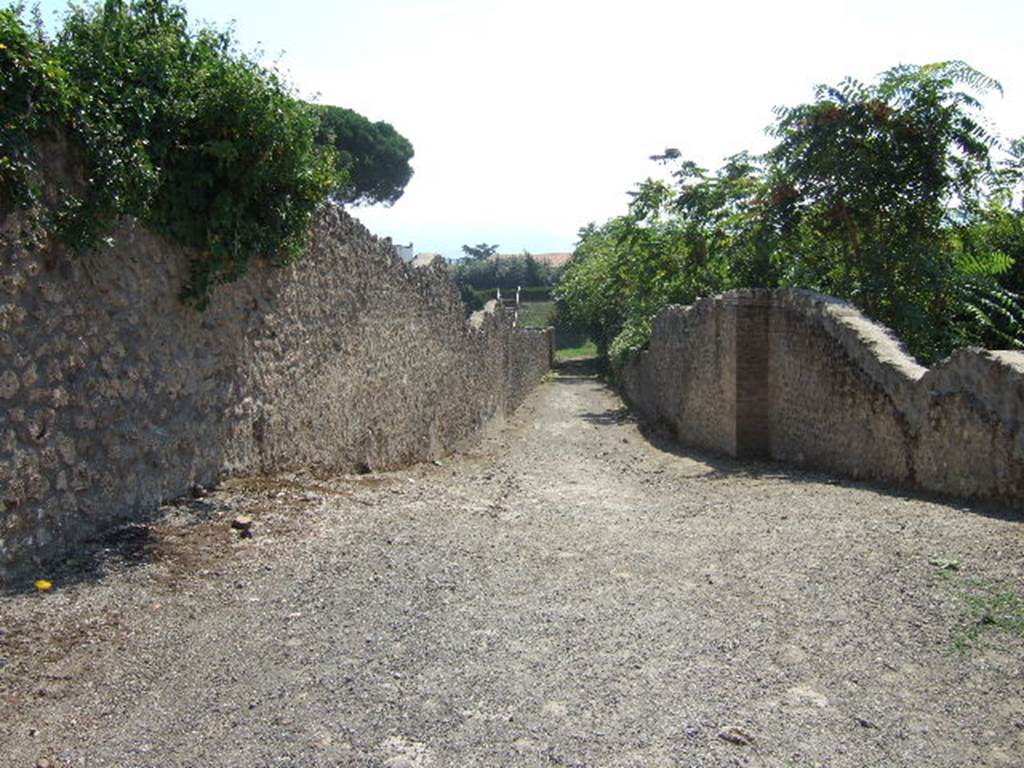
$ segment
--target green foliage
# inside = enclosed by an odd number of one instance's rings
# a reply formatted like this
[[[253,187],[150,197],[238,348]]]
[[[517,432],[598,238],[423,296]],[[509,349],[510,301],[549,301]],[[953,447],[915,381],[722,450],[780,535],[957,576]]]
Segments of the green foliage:
[[[337,183],[332,153],[316,146],[317,114],[294,98],[279,77],[233,49],[229,35],[208,29],[190,34],[184,9],[161,0],[107,1],[101,6],[71,9],[53,49],[76,89],[75,110],[71,120],[72,136],[80,145],[90,185],[82,199],[71,199],[59,219],[62,235],[78,248],[93,248],[119,215],[133,214],[147,225],[196,251],[183,297],[200,308],[206,305],[211,287],[243,275],[253,257],[261,257],[276,265],[286,263],[300,255],[315,210]]]
[[[537,261],[529,253],[521,256],[496,258],[495,256],[464,259],[455,265],[455,276],[458,283],[479,290],[500,288],[504,291],[513,291],[518,287],[548,290],[556,281],[556,270],[546,263]]]
[[[983,648],[989,646],[988,639],[994,636],[1005,638],[1010,637],[1024,637],[1024,597],[1011,585],[1002,582],[978,579],[958,579],[947,575],[947,580],[956,585],[965,609],[964,621],[953,637],[953,648],[960,653],[966,653],[973,649]]]
[[[463,245],[462,250],[468,260],[487,260],[494,256],[497,252],[499,246],[496,244],[481,243],[475,246]]]
[[[107,0],[101,4],[71,8],[55,41],[27,30],[20,5],[0,11],[0,94],[0,204],[32,209],[40,222],[78,253],[103,245],[118,218],[126,214],[192,250],[191,273],[181,297],[199,309],[206,306],[212,286],[240,277],[255,257],[280,266],[302,254],[315,211],[332,195],[336,200],[394,202],[409,178],[412,147],[386,123],[372,123],[347,110],[314,107],[298,100],[279,76],[236,50],[228,33],[209,29],[191,30],[183,7],[164,0]],[[83,171],[84,185],[65,179],[47,209],[42,209],[35,146],[45,136],[66,137]]]
[[[458,283],[460,294],[465,310],[467,316],[484,308],[485,304],[487,300],[480,293],[464,283]]]
[[[346,180],[332,191],[331,197],[342,204],[367,204],[380,203],[391,205],[401,197],[413,174],[409,162],[414,154],[412,144],[385,121],[373,122],[349,109],[333,106],[319,106],[320,125],[317,137],[318,144],[334,147],[339,170]]]
[[[546,286],[534,286],[532,287],[524,287],[519,290],[520,301],[524,303],[549,302],[552,298],[553,289]],[[483,305],[488,301],[496,299],[498,290],[502,291],[503,295],[511,296],[515,295],[515,289],[507,289],[488,288],[480,289],[474,288],[464,283],[460,283],[460,290],[470,293]],[[457,277],[457,267],[453,273]]]
[[[524,302],[519,305],[518,325],[522,327],[536,327],[541,328],[553,325],[555,317],[555,306],[554,302]]]
[[[570,321],[588,330],[602,355],[608,354],[615,338],[629,328],[621,344],[615,345],[615,353],[619,362],[645,345],[652,317],[668,304],[690,302],[699,296],[718,291],[725,287],[725,275],[721,260],[697,226],[688,224],[677,215],[676,191],[666,183],[647,180],[634,193],[628,214],[611,220],[601,227],[592,224],[582,230],[573,258],[563,273],[556,293]],[[696,173],[699,169],[689,166],[684,173]]]
[[[901,66],[885,72],[873,86],[847,80],[835,87],[819,86],[811,103],[779,109],[770,132],[779,142],[763,157],[735,154],[713,175],[682,158],[676,149],[652,158],[672,167],[670,182],[648,180],[637,186],[628,214],[582,230],[576,250],[558,290],[570,316],[590,329],[602,351],[621,361],[643,346],[651,317],[664,306],[734,287],[804,286],[850,300],[875,319],[892,327],[918,356],[929,362],[964,344],[1024,345],[1022,214],[1014,205],[1024,177],[1024,141],[1011,143],[1006,159],[992,163],[998,141],[981,119],[979,95],[1000,89],[996,82],[959,61],[922,66]]]
[[[646,316],[635,316],[627,319],[621,330],[609,346],[607,356],[613,371],[619,371],[623,365],[636,357],[648,345],[651,334],[651,318]]]
[[[624,217],[609,221],[600,228],[592,223],[580,231],[579,240],[572,259],[563,274],[556,293],[564,314],[571,322],[588,330],[602,356],[606,354],[611,341],[621,330],[626,318],[627,305],[619,289],[622,284],[617,263],[624,254],[626,242],[622,232],[625,227]]]
[[[546,302],[552,299],[552,289],[549,284],[543,285],[534,285],[530,286],[524,285],[520,291],[520,299],[524,302]],[[557,270],[551,270],[550,277],[541,277],[542,282],[553,281],[557,279]]]
[[[801,284],[849,299],[874,318],[894,328],[920,356],[931,360],[948,351],[951,337],[938,331],[954,310],[957,276],[947,225],[951,206],[976,201],[983,182],[991,176],[990,147],[996,142],[979,121],[977,94],[999,89],[999,84],[958,61],[922,66],[901,66],[885,72],[875,86],[848,79],[836,87],[818,86],[815,102],[777,110],[778,121],[771,132],[781,141],[768,155],[789,195],[780,211],[787,230],[788,259],[784,282]]]
[[[958,248],[973,259],[994,259],[994,266],[1001,266],[996,276],[999,286],[1017,294],[1024,292],[1024,198],[1024,138],[1011,141],[1005,157],[996,164],[991,194],[979,205],[973,207],[968,218],[957,226]]]
[[[0,110],[0,210],[32,206],[40,201],[42,191],[33,181],[33,142],[36,137],[47,136],[54,137],[70,107],[70,89],[66,74],[40,34],[30,31],[22,21],[23,6],[19,5],[0,10],[0,102],[3,106]]]
[[[596,344],[591,340],[587,339],[578,344],[567,346],[563,346],[556,331],[556,342],[559,346],[556,350],[555,356],[557,361],[562,361],[580,358],[590,358],[598,355],[598,350]]]

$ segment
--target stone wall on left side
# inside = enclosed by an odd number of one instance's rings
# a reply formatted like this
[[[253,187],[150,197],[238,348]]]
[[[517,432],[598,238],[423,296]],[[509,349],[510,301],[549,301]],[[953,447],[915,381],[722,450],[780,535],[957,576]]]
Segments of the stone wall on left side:
[[[510,336],[510,360],[507,366],[508,378],[507,388],[511,409],[517,408],[551,368],[554,358],[554,333],[552,328],[514,328]]]
[[[215,290],[210,308],[202,314],[184,307],[176,298],[189,269],[187,253],[127,221],[114,235],[115,247],[77,260],[53,251],[8,246],[0,257],[0,581],[74,545],[105,526],[136,517],[197,484],[208,485],[226,473],[267,472],[302,467],[336,471],[387,469],[437,457],[475,439],[482,426],[505,415],[539,379],[550,356],[550,342],[543,334],[517,334],[500,307],[492,304],[467,322],[458,292],[441,260],[422,260],[408,266],[346,213],[330,208],[319,217],[307,255],[287,268],[254,267],[242,280]]]

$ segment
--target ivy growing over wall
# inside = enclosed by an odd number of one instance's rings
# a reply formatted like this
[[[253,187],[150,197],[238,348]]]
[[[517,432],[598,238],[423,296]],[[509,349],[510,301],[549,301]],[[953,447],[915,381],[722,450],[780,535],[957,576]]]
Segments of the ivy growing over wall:
[[[191,29],[184,8],[164,0],[107,0],[101,4],[71,8],[54,40],[25,23],[21,5],[0,12],[0,205],[34,209],[48,232],[78,253],[102,246],[120,216],[132,215],[148,227],[193,250],[190,277],[181,294],[184,301],[202,310],[214,286],[241,277],[255,257],[282,266],[302,254],[315,211],[339,188],[348,188],[354,163],[352,154],[374,149],[360,146],[343,158],[337,145],[321,140],[321,109],[298,99],[281,77],[238,50],[229,33],[207,28]],[[66,185],[45,210],[34,147],[41,138],[63,134],[83,166],[84,185]]]

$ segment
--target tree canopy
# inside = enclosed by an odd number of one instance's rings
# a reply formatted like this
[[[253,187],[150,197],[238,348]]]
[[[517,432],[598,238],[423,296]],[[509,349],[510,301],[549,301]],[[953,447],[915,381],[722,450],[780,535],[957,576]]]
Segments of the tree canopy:
[[[353,110],[341,107],[321,105],[317,107],[320,119],[316,142],[333,148],[338,168],[345,180],[331,192],[332,198],[341,203],[358,205],[379,203],[389,205],[396,203],[414,173],[409,163],[414,154],[412,144],[388,123],[381,121],[373,122]]]
[[[496,253],[488,257],[464,259],[456,264],[454,269],[457,282],[477,290],[500,288],[504,290],[520,287],[550,287],[555,283],[556,271],[550,264],[535,259],[525,251],[522,255],[497,257]]]
[[[347,109],[313,107],[299,100],[279,75],[238,50],[229,32],[190,25],[184,7],[167,0],[107,0],[70,8],[55,38],[48,38],[41,24],[26,23],[21,4],[0,11],[0,206],[31,212],[32,232],[45,232],[80,253],[108,243],[118,217],[132,215],[150,228],[192,249],[191,272],[181,298],[199,309],[206,305],[213,286],[242,276],[254,258],[282,265],[302,256],[315,211],[330,198],[344,202],[394,202],[411,175],[412,146],[385,123],[372,123]],[[81,165],[83,183],[40,178],[40,142],[59,140]]]
[[[480,243],[475,246],[467,245],[462,245],[462,250],[466,258],[472,260],[486,260],[496,255],[499,246],[495,244]]]
[[[959,61],[919,66],[900,66],[883,73],[873,85],[848,79],[835,86],[818,86],[810,103],[778,108],[769,132],[778,142],[762,157],[739,152],[711,174],[672,149],[651,158],[671,168],[670,181],[644,180],[633,192],[628,212],[603,224],[585,227],[558,290],[569,315],[591,328],[600,347],[615,358],[628,355],[645,345],[652,315],[669,303],[690,303],[697,297],[734,287],[803,286],[848,299],[873,318],[892,327],[920,358],[931,361],[966,343],[1024,347],[1024,312],[1018,293],[1023,288],[1020,188],[1024,142],[1003,142],[985,126],[980,97],[1000,89],[999,83]]]

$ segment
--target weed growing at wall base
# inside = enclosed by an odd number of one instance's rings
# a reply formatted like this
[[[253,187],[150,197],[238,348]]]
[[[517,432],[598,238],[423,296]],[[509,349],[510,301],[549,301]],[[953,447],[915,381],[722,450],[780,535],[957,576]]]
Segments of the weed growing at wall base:
[[[1024,638],[1024,596],[1005,584],[987,581],[964,580],[961,594],[967,614],[965,623],[952,639],[953,650],[965,654],[973,648],[984,647],[987,641],[995,639],[1000,633]]]

